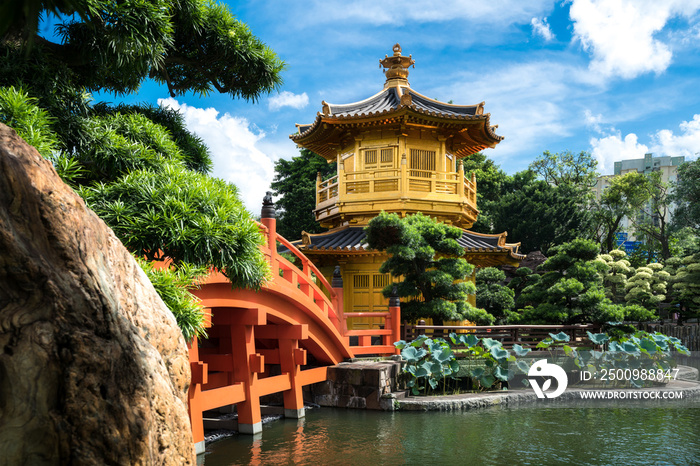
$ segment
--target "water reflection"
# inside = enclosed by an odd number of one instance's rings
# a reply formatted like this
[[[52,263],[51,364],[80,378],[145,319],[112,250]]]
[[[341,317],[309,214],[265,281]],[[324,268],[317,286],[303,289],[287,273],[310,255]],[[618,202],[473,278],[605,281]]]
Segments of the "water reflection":
[[[297,420],[285,419],[267,424],[261,437],[237,436],[210,445],[203,462],[207,466],[246,464],[404,464],[408,463],[513,464],[535,465],[546,464],[697,464],[700,447],[700,410],[698,402],[675,405],[596,408],[574,407],[566,408],[499,408],[457,413],[419,413],[401,412],[391,413],[336,409],[308,410],[306,419]]]

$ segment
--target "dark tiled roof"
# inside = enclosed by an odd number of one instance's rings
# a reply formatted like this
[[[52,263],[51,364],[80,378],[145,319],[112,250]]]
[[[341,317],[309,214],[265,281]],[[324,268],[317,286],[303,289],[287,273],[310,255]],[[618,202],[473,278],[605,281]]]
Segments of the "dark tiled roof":
[[[453,116],[473,116],[477,114],[478,105],[472,106],[460,106],[447,104],[430,99],[411,90],[410,93],[414,107],[425,112],[432,112],[444,115]]]
[[[306,249],[335,249],[358,250],[365,249],[362,243],[366,235],[363,227],[351,227],[328,234],[312,235],[307,235],[312,243],[303,247]]]
[[[364,250],[367,248],[363,244],[365,236],[364,227],[346,227],[333,232],[315,235],[308,235],[311,244],[301,244],[301,241],[294,242],[295,246],[303,250]],[[511,250],[511,248],[500,246],[498,244],[500,235],[492,235],[484,236],[475,234],[469,231],[464,231],[458,242],[461,246],[468,250],[500,251]]]
[[[395,88],[389,88],[363,101],[349,104],[339,105],[328,104],[332,116],[349,116],[368,115],[398,108],[400,100]]]
[[[401,98],[396,87],[390,87],[363,101],[341,105],[327,104],[329,113],[325,116],[334,117],[348,117],[374,115],[395,110],[401,106]],[[402,92],[411,95],[410,103],[406,102],[403,105],[411,108],[421,113],[434,114],[450,118],[471,117],[476,115],[479,105],[471,106],[455,106],[430,99],[408,88],[402,88]],[[298,132],[302,133],[309,127],[305,127],[303,131],[301,127]]]
[[[477,235],[465,230],[458,242],[461,246],[468,250],[475,249],[487,249],[502,250],[507,248],[498,245],[499,236],[483,236]]]

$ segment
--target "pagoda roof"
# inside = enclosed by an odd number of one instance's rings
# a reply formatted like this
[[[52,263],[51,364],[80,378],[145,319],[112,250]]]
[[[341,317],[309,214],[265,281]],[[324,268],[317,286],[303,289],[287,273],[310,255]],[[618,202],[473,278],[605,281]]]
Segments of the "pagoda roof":
[[[302,239],[292,243],[305,254],[323,253],[376,252],[367,247],[365,241],[366,234],[362,226],[344,226],[324,233],[316,234],[302,233]],[[505,243],[506,234],[485,234],[477,233],[462,229],[462,236],[457,240],[460,245],[465,248],[465,255],[468,256],[472,253],[490,253],[505,256],[506,261],[497,262],[510,262],[522,260],[525,256],[518,253],[520,243]],[[488,264],[492,265],[493,261]]]
[[[342,105],[328,104],[324,102],[329,115],[339,118],[344,117],[357,117],[374,115],[389,112],[403,106],[409,107],[420,113],[435,115],[445,118],[468,118],[483,113],[483,102],[477,105],[461,106],[444,103],[427,97],[407,87],[398,86],[384,89],[370,98],[359,102]]]
[[[484,103],[465,106],[449,104],[429,98],[410,88],[407,84],[386,87],[376,94],[362,101],[341,105],[322,102],[323,111],[318,113],[314,123],[303,125],[297,125],[298,133],[289,136],[293,141],[321,155],[331,159],[335,157],[334,145],[327,142],[342,138],[342,133],[353,127],[362,126],[376,122],[427,125],[449,129],[463,142],[454,152],[457,157],[464,157],[489,147],[493,147],[504,138],[495,133],[495,126],[490,125],[490,115],[483,112]]]

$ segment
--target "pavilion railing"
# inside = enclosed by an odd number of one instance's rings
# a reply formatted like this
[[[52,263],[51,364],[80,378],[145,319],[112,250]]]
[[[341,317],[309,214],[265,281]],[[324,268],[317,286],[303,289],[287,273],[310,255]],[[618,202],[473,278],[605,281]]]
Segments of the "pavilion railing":
[[[450,199],[452,195],[456,199],[466,199],[468,205],[476,209],[476,182],[475,175],[465,176],[461,168],[456,172],[437,172],[432,170],[411,169],[402,164],[400,168],[375,168],[345,172],[340,169],[338,174],[326,180],[322,179],[320,173],[317,178],[316,189],[316,208],[326,208],[340,201],[364,198],[368,194],[381,193],[387,196],[397,193],[404,195],[415,193],[422,198],[426,195],[442,200]]]

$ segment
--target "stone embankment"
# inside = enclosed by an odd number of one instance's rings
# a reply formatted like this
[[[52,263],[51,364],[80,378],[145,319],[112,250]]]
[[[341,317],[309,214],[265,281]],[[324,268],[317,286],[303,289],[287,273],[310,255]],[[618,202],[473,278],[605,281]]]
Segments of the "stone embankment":
[[[454,411],[475,409],[496,406],[507,406],[528,403],[540,403],[552,406],[557,403],[579,401],[585,403],[595,401],[583,399],[581,393],[592,388],[576,386],[568,389],[556,399],[539,399],[531,389],[499,391],[437,396],[406,396],[405,390],[399,390],[398,376],[401,370],[401,362],[397,360],[359,361],[338,364],[328,368],[328,380],[311,387],[310,396],[313,402],[322,406],[360,409],[416,411]],[[676,379],[662,386],[643,389],[614,389],[629,401],[634,401],[632,393],[647,392],[682,392],[682,400],[700,399],[700,386],[697,369],[685,366],[679,366],[680,370]],[[594,400],[602,403],[608,400]],[[646,400],[640,397],[640,401]]]

